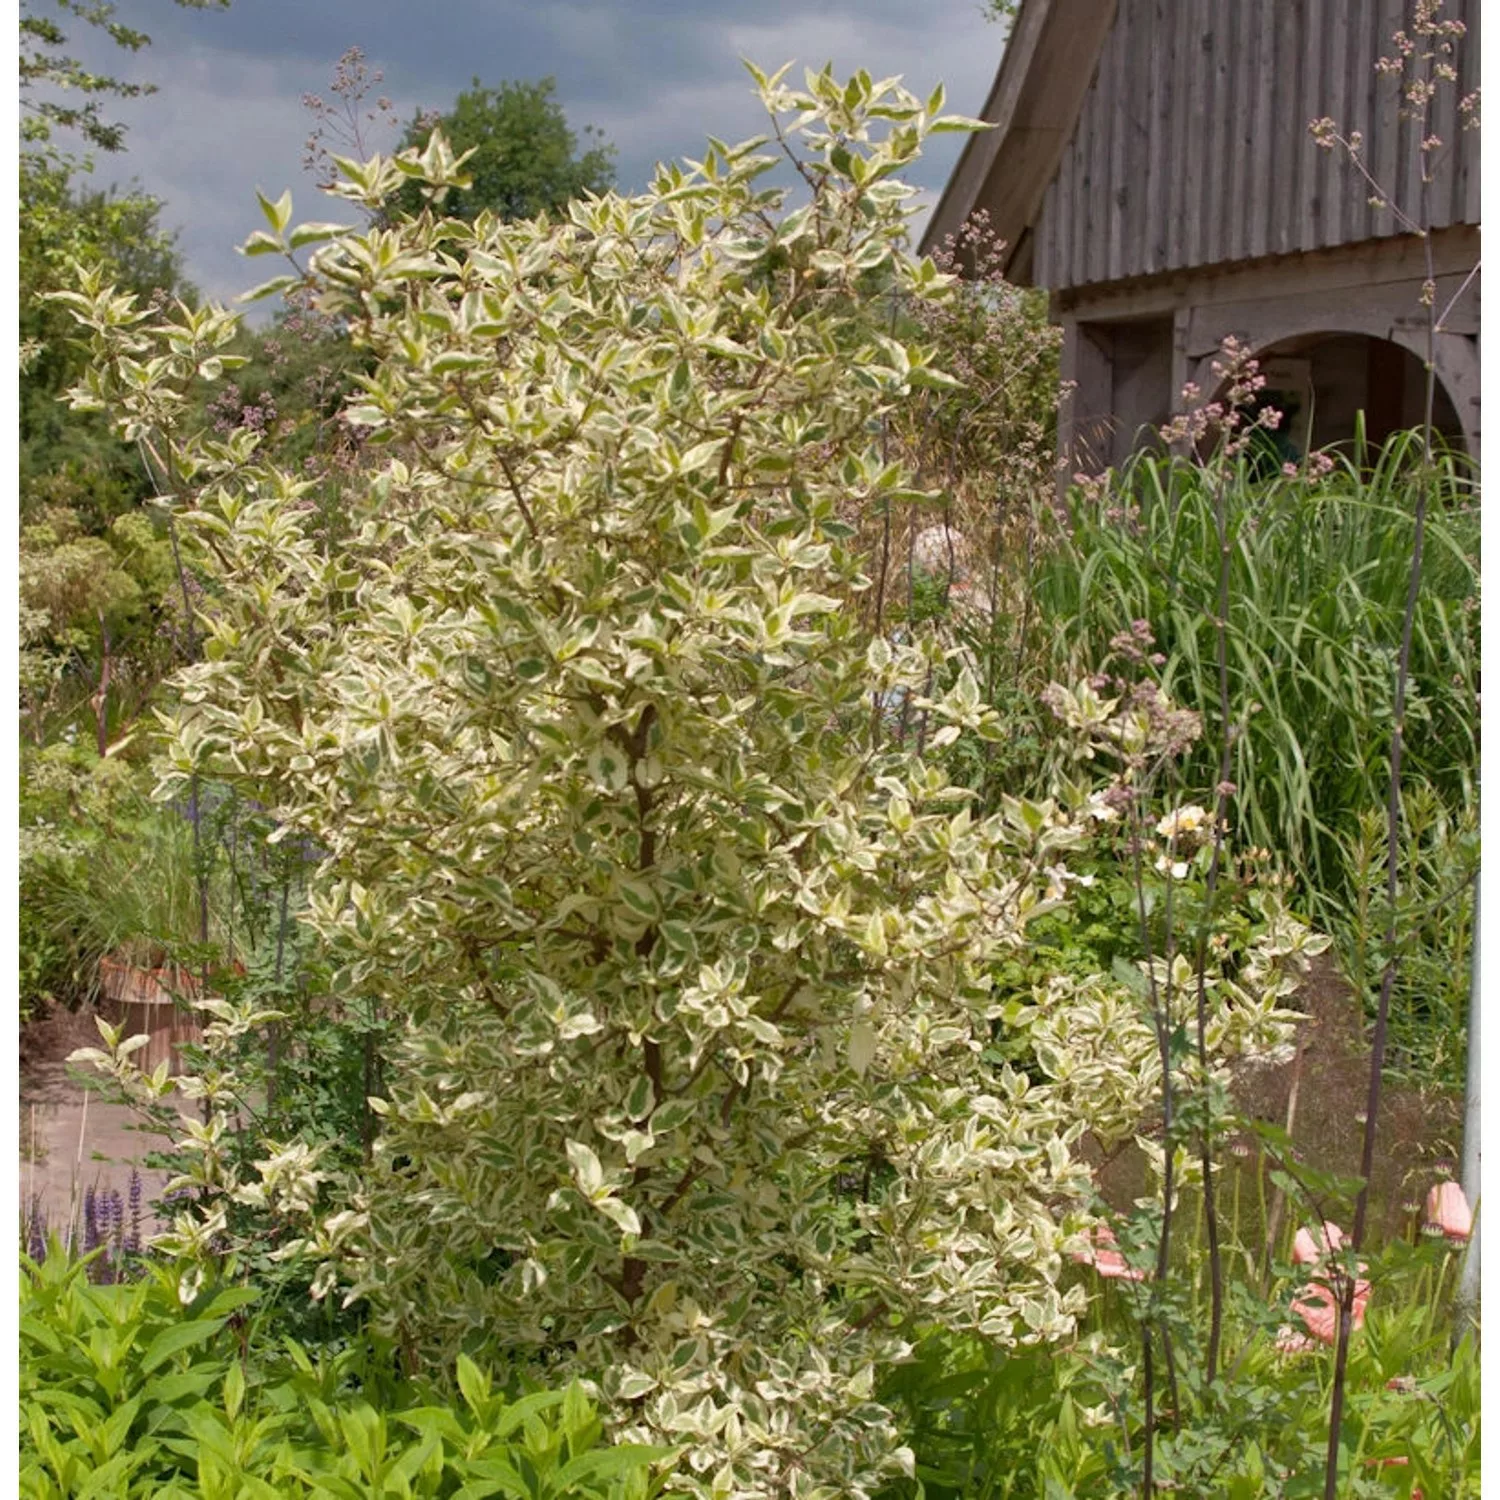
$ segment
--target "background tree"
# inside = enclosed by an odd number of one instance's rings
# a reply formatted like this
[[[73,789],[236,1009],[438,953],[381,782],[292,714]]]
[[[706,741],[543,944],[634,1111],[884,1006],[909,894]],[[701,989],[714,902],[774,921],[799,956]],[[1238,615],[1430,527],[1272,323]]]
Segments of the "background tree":
[[[451,110],[441,116],[419,115],[407,129],[402,147],[425,147],[437,124],[455,152],[474,150],[465,167],[472,184],[464,189],[449,189],[437,206],[441,213],[470,220],[487,209],[510,221],[550,211],[583,194],[605,192],[614,182],[614,149],[593,126],[584,127],[584,151],[555,96],[556,82],[550,77],[534,82],[506,82],[494,89],[482,87],[475,76],[472,88],[461,93]],[[420,188],[413,182],[394,201],[400,212],[416,213],[423,204]]]
[[[145,480],[129,450],[109,435],[106,424],[69,410],[58,398],[79,378],[83,362],[65,314],[45,297],[67,283],[72,263],[101,264],[133,293],[147,300],[158,292],[193,299],[194,291],[184,278],[174,235],[160,227],[161,203],[146,194],[91,191],[81,184],[75,166],[59,156],[29,155],[22,158],[18,280],[22,366],[20,384],[20,471],[23,514],[30,516],[40,504],[77,501],[90,528],[99,529],[144,494]]]
[[[79,38],[101,31],[126,54],[148,46],[149,36],[116,20],[114,5],[96,0],[23,0],[19,21],[20,145],[18,276],[20,491],[19,579],[22,843],[21,852],[22,925],[19,958],[22,1017],[48,999],[73,999],[87,993],[92,980],[76,962],[71,940],[42,915],[77,891],[76,878],[90,870],[116,811],[134,803],[139,744],[125,756],[102,757],[111,744],[117,749],[187,642],[178,575],[164,517],[142,508],[153,489],[133,444],[113,433],[101,415],[70,410],[58,398],[81,374],[84,364],[68,318],[49,295],[69,283],[78,265],[98,268],[143,301],[197,302],[158,199],[137,190],[104,191],[90,185],[94,153],[123,151],[126,133],[110,106],[155,92],[155,86],[91,69],[77,57]],[[227,0],[176,0],[191,9],[221,7]],[[116,885],[103,902],[117,906],[123,893]]]

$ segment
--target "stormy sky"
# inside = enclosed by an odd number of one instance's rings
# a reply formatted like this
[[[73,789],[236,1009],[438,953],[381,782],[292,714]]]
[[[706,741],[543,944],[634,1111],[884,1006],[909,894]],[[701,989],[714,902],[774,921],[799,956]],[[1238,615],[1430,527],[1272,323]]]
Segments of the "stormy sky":
[[[253,193],[293,188],[297,219],[346,217],[339,205],[320,199],[303,167],[303,147],[313,121],[301,102],[305,93],[325,96],[339,54],[357,44],[403,123],[420,108],[445,109],[476,75],[485,85],[553,76],[571,126],[595,125],[617,149],[617,182],[626,191],[644,188],[657,161],[699,154],[707,134],[734,141],[759,132],[760,111],[740,58],[765,66],[831,64],[844,76],[862,67],[877,77],[899,74],[924,97],[940,79],[948,88],[948,110],[977,115],[997,68],[1004,31],[982,15],[980,0],[538,0],[235,0],[227,11],[188,11],[167,0],[120,0],[117,18],[150,34],[152,45],[130,56],[78,26],[73,48],[90,66],[159,86],[156,95],[114,107],[129,129],[126,152],[99,161],[96,182],[136,183],[165,202],[163,221],[178,230],[189,277],[208,295],[225,300],[262,278],[264,263],[248,265],[233,248],[261,223]],[[935,137],[913,177],[935,199],[963,144],[961,134]],[[370,149],[391,149],[396,132],[375,130]]]

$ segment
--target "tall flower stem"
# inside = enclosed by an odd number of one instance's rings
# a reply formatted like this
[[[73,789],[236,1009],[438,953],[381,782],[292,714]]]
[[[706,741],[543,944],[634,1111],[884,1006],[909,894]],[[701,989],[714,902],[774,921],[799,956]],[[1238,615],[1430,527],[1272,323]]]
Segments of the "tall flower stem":
[[[1223,473],[1214,474],[1215,519],[1219,551],[1215,627],[1221,739],[1211,854],[1195,958],[1195,1037],[1201,1087],[1208,1081],[1206,974],[1209,933],[1221,867],[1230,788],[1233,743],[1227,653],[1231,553]],[[1206,1127],[1198,1134],[1203,1177],[1203,1199],[1209,1254],[1211,1302],[1209,1335],[1205,1363],[1205,1380],[1210,1386],[1216,1380],[1223,1325],[1224,1281],[1214,1181],[1210,1133]]]
[[[1356,1256],[1365,1238],[1390,1008],[1398,967],[1396,948],[1401,818],[1401,774],[1404,746],[1404,725],[1416,607],[1419,599],[1427,512],[1434,474],[1433,431],[1436,389],[1436,341],[1441,321],[1436,305],[1436,277],[1431,231],[1431,161],[1428,151],[1428,121],[1435,76],[1454,77],[1451,66],[1434,67],[1434,52],[1430,49],[1418,57],[1419,76],[1406,96],[1421,101],[1414,115],[1423,148],[1416,219],[1393,210],[1402,227],[1422,238],[1425,278],[1422,298],[1427,314],[1424,404],[1417,497],[1413,518],[1413,545],[1396,671],[1386,810],[1386,950],[1373,1033],[1361,1160],[1361,1185],[1356,1198],[1350,1257]],[[1356,1271],[1339,1277],[1339,1328],[1332,1387],[1324,1488],[1324,1500],[1336,1500],[1340,1444]],[[1433,4],[1416,29],[1426,37],[1448,35],[1435,20],[1438,6]],[[1356,147],[1347,147],[1351,160],[1369,178]],[[1382,198],[1389,204],[1393,195],[1382,191]]]

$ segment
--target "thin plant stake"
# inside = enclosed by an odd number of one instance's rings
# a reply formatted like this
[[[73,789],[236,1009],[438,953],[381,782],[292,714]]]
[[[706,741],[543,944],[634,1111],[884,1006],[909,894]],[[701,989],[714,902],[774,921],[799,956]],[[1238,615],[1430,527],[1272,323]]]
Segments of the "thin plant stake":
[[[79,1189],[84,1142],[86,1134],[88,1107],[90,1092],[85,1088],[80,1118],[79,1134],[73,1178],[70,1190],[70,1200],[68,1234],[68,1252],[70,1256],[76,1244],[76,1224],[80,1206]]]

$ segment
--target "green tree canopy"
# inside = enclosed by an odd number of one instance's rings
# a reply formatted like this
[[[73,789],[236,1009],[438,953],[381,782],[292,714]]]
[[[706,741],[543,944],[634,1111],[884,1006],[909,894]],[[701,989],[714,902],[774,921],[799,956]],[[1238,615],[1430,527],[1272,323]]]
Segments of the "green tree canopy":
[[[579,153],[579,142],[555,96],[557,82],[550,77],[534,82],[504,82],[497,88],[483,88],[476,76],[470,89],[461,93],[450,111],[440,117],[420,116],[408,127],[402,146],[425,146],[437,124],[456,152],[474,151],[465,168],[473,183],[466,189],[450,189],[437,207],[445,214],[470,220],[488,209],[504,220],[517,220],[559,208],[571,199],[608,190],[614,182],[614,150],[593,127],[584,127],[585,150]],[[424,202],[415,182],[395,200],[400,211],[416,213]]]
[[[130,99],[155,92],[155,84],[130,82],[91,70],[69,52],[71,23],[75,21],[104,30],[120,48],[134,53],[150,43],[149,35],[114,20],[116,6],[103,0],[22,0],[19,21],[19,77],[22,111],[22,138],[36,149],[37,143],[51,142],[55,128],[75,131],[92,147],[110,152],[123,149],[124,126],[104,118],[102,111],[105,99]],[[181,6],[194,9],[225,8],[229,0],[175,0]]]

